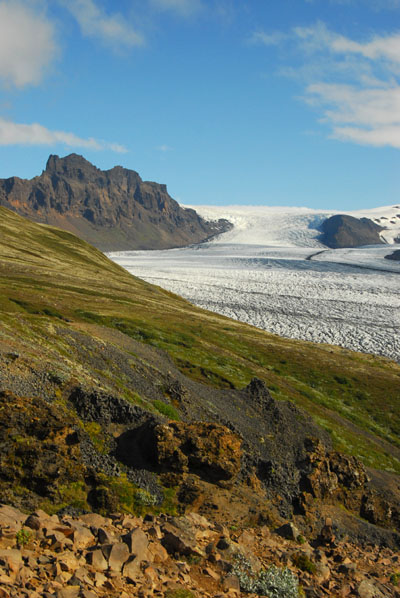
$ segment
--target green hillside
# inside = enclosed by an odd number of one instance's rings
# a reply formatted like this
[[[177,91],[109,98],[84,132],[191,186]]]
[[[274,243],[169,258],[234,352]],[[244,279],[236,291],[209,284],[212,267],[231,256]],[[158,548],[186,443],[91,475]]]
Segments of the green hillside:
[[[337,347],[284,339],[246,325],[195,307],[177,296],[137,279],[109,260],[99,251],[67,232],[30,222],[4,208],[0,208],[0,351],[3,358],[12,365],[11,372],[3,377],[2,388],[14,385],[18,375],[27,381],[35,370],[42,373],[37,387],[50,388],[59,401],[75,381],[111,391],[128,400],[156,410],[161,408],[145,388],[135,388],[111,358],[107,367],[99,366],[94,355],[83,363],[79,358],[79,342],[70,340],[78,334],[107,348],[111,344],[128,353],[144,368],[157,369],[154,357],[133,353],[127,337],[166,352],[180,371],[192,379],[217,388],[242,388],[255,376],[265,381],[275,399],[289,399],[310,413],[316,422],[330,432],[336,448],[361,458],[366,465],[400,473],[400,365],[383,358],[356,353]],[[44,370],[48,378],[43,383]]]

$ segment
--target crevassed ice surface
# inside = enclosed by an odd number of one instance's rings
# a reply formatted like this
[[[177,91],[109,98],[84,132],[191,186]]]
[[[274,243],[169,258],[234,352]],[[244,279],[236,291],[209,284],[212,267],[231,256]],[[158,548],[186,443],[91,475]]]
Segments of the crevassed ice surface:
[[[339,345],[353,350],[384,355],[400,362],[400,263],[383,259],[397,247],[389,245],[351,249],[329,250],[318,241],[318,224],[332,212],[320,212],[299,208],[250,208],[241,206],[236,208],[195,207],[199,213],[209,219],[227,217],[235,224],[235,228],[212,242],[186,248],[161,251],[116,252],[108,255],[114,260],[135,275],[180,295],[199,306],[248,323],[282,336]]]

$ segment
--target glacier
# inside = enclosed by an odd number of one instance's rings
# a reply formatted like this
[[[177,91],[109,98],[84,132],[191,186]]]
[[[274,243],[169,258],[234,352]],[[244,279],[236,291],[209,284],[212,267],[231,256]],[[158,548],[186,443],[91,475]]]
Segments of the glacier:
[[[193,206],[199,214],[208,219],[228,218],[234,224],[234,228],[213,241],[184,248],[165,250],[116,252],[108,253],[109,257],[138,277],[180,295],[198,306],[253,325],[280,336],[336,345],[353,350],[385,356],[400,362],[400,263],[384,259],[386,255],[395,250],[395,245],[383,245],[349,249],[328,249],[318,241],[320,222],[336,212],[311,210],[307,208],[276,208],[253,206]],[[364,216],[392,224],[382,233],[390,243],[400,234],[400,206],[391,206],[370,211],[348,213],[358,216]]]

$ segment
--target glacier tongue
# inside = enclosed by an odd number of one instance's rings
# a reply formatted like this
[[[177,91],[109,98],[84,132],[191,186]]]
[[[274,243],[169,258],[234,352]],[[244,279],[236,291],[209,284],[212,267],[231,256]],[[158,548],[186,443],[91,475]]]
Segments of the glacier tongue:
[[[283,336],[339,345],[353,350],[384,355],[400,362],[400,265],[383,258],[389,247],[381,246],[359,250],[342,250],[339,256],[336,251],[294,247],[269,247],[256,245],[209,243],[188,248],[160,251],[139,251],[110,254],[111,258],[137,276],[182,296],[197,305]]]
[[[134,251],[109,254],[111,258],[137,276],[182,296],[197,305],[283,336],[317,342],[335,344],[354,350],[383,355],[400,362],[400,263],[383,258],[395,248],[385,245],[353,249],[329,250],[319,242],[319,224],[335,211],[318,211],[305,208],[280,208],[252,206],[195,206],[196,210],[206,219],[228,218],[234,225],[234,229],[207,243],[186,248],[161,251]],[[389,228],[385,232],[388,241],[400,234],[400,206],[392,206],[361,212],[348,212],[357,217],[366,216]]]

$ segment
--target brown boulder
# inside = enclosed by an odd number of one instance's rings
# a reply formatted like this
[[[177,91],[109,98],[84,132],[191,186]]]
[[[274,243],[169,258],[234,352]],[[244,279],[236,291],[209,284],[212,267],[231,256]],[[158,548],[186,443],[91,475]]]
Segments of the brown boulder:
[[[21,511],[8,505],[0,505],[0,528],[9,528],[13,530],[17,531],[21,528],[22,524],[26,517]]]
[[[148,545],[148,540],[146,534],[140,528],[136,528],[121,537],[121,540],[129,547],[129,552],[139,558],[139,560],[144,560],[146,553]]]
[[[128,559],[130,554],[128,546],[123,542],[119,542],[111,545],[106,545],[102,547],[103,554],[107,558],[110,570],[117,572],[120,572],[124,564]]]
[[[357,589],[357,595],[361,598],[385,598],[385,594],[384,594],[373,584],[367,580],[363,580],[359,585]]]
[[[89,552],[86,557],[89,564],[93,566],[96,570],[100,571],[104,571],[108,568],[108,564],[105,558],[101,549],[97,549]]]
[[[166,424],[154,427],[155,445],[155,457],[158,465],[162,470],[181,472],[191,472],[199,475],[208,481],[230,480],[236,477],[240,470],[242,452],[241,448],[242,440],[227,428],[220,425],[200,422],[188,424],[181,422],[170,422]]]
[[[140,564],[141,562],[139,558],[135,556],[131,556],[127,562],[123,566],[122,575],[127,578],[132,582],[136,582],[135,581],[140,573]]]
[[[177,554],[188,556],[205,556],[203,550],[198,547],[195,538],[195,531],[191,524],[185,517],[178,519],[174,518],[169,522],[165,523],[162,528],[163,535],[162,542],[163,547],[172,555]]]
[[[354,495],[354,491],[363,489],[367,484],[369,480],[365,467],[361,461],[355,457],[345,455],[334,451],[328,452],[321,442],[316,442],[312,446],[307,458],[311,470],[305,481],[305,485],[310,493],[316,498],[327,499],[333,498],[339,494],[346,495],[349,491],[353,491],[349,494]]]

